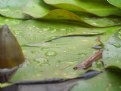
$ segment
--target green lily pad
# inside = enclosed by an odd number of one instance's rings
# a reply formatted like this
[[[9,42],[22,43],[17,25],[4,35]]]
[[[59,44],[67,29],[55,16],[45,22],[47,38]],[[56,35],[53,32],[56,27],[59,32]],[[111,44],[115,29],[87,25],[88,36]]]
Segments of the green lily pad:
[[[105,49],[103,55],[103,59],[106,66],[107,67],[116,67],[121,69],[121,60],[120,62],[121,58],[120,54],[121,50],[121,36],[120,38],[121,34],[121,31],[119,31],[113,35],[108,41],[105,46]]]
[[[54,20],[60,20],[58,21],[67,20],[73,22],[74,21],[78,22],[80,24],[84,23],[86,26],[86,24],[97,27],[106,27],[110,26],[121,25],[120,21],[121,19],[120,18],[112,17],[106,17],[100,18],[102,17],[97,17],[85,14],[77,14],[66,10],[60,9],[54,9],[56,10],[51,10],[48,14],[40,18],[43,18],[41,19]]]
[[[45,2],[46,3],[55,6],[53,7],[61,8],[73,11],[84,12],[86,12],[97,15],[98,16],[103,16],[116,15],[120,15],[121,13],[120,9],[117,8],[109,4],[107,1],[103,0],[80,0],[82,1],[78,0],[57,0],[59,1],[55,0],[44,0]]]
[[[75,71],[74,72],[73,67],[81,61],[82,61],[96,51],[91,48],[95,43],[96,36],[94,37],[73,37],[63,38],[50,42],[44,42],[50,39],[55,37],[60,36],[71,34],[79,34],[96,33],[105,32],[109,34],[103,35],[101,35],[106,37],[101,39],[104,41],[106,41],[110,34],[111,33],[116,30],[120,28],[120,27],[99,28],[84,28],[80,26],[67,24],[54,22],[43,22],[31,20],[28,20],[21,23],[11,27],[12,32],[14,33],[17,38],[19,42],[22,47],[24,54],[26,58],[26,62],[25,63],[17,72],[12,78],[11,80],[12,82],[26,80],[36,80],[40,79],[57,78],[71,78],[76,77],[83,73],[85,71]]]
[[[19,8],[3,8],[1,9],[0,7],[0,14],[3,16],[11,18],[17,18],[22,19],[26,17],[24,15]],[[15,12],[12,12],[13,11]]]
[[[78,14],[65,10],[61,9],[57,9],[51,10],[52,7],[50,7],[42,1],[36,0],[26,0],[20,3],[19,2],[18,0],[14,0],[15,4],[11,3],[11,0],[7,1],[8,0],[3,0],[5,1],[0,3],[2,3],[0,7],[0,14],[7,17],[13,18],[17,18],[24,19],[32,17],[35,18],[39,18],[48,20],[49,19],[54,20],[58,20],[60,21],[65,20],[74,21],[82,25],[82,24],[87,26],[92,25],[90,26],[103,27],[112,26],[116,25],[120,25],[120,18],[114,18],[116,17],[110,18],[111,17],[102,18],[96,17],[89,15],[82,14]],[[15,12],[10,12],[13,11]],[[103,20],[103,25],[102,23]]]
[[[44,5],[43,1],[33,0],[27,0],[23,1],[23,0],[21,2],[21,4],[19,0],[13,0],[15,1],[11,0],[5,0],[0,2],[1,3],[0,6],[0,14],[6,17],[12,18],[27,19],[31,17],[29,16],[37,18],[43,16],[47,14],[49,10],[48,10],[47,6]],[[13,11],[15,12],[12,12]]]
[[[107,0],[109,3],[119,8],[121,8],[121,1],[119,0]]]
[[[42,18],[47,19],[55,20],[53,19],[58,20],[66,20],[64,19],[69,20],[81,21],[80,17],[77,15],[69,11],[61,9],[56,9],[51,11],[50,11],[47,15]]]
[[[80,17],[82,20],[84,22],[90,25],[97,27],[107,27],[112,26],[121,25],[120,20],[121,22],[120,18],[114,17],[98,17],[87,15],[80,15]]]
[[[91,55],[96,51],[91,48],[94,44],[95,45],[96,34],[98,34],[102,32],[106,32],[104,33],[106,34],[102,35],[102,41],[105,42],[112,33],[120,28],[120,26],[115,27],[101,28],[85,28],[81,26],[75,25],[73,25],[69,23],[61,23],[49,21],[47,22],[43,21],[29,20],[17,20],[21,22],[13,23],[12,23],[14,20],[14,18],[12,22],[9,18],[6,22],[6,18],[4,23],[3,21],[3,24],[8,21],[10,23],[8,23],[12,32],[14,33],[17,38],[23,50],[24,54],[26,58],[26,62],[24,64],[17,72],[12,78],[11,81],[13,82],[25,80],[33,80],[53,78],[71,78],[76,77],[83,73],[85,71],[75,71],[74,72],[73,67],[81,61],[82,61]],[[82,36],[74,37],[63,38],[50,42],[46,42],[47,40],[52,39],[58,36],[73,35],[91,34],[95,34],[95,36],[93,37],[86,37]],[[49,77],[48,75],[49,73]]]
[[[39,0],[31,0],[24,6],[22,12],[23,10],[23,13],[27,14],[35,18],[39,18],[45,16],[47,13],[48,15],[49,10],[50,11],[47,7],[47,4],[46,7],[42,0],[37,1]]]
[[[9,7],[14,8],[18,7],[18,8],[25,5],[29,0],[21,0],[21,2],[18,0],[3,0],[1,1],[0,2],[0,8],[4,8]],[[13,2],[14,2],[14,3],[13,4]]]
[[[121,74],[119,73],[105,72],[91,79],[82,81],[82,80],[78,82],[78,84],[73,87],[70,91],[98,91],[96,90],[101,91],[120,91],[121,89],[121,79],[120,78]]]
[[[11,19],[5,17],[1,17],[0,15],[0,26],[5,25],[3,24],[11,25],[9,26],[20,24],[22,21],[23,23],[23,20]]]
[[[21,2],[18,0],[4,0],[0,1],[0,14],[7,17],[14,18],[21,18],[19,19],[23,18],[21,19],[25,18],[25,17],[21,10],[21,6],[22,7],[30,0],[22,0]],[[13,2],[14,2],[14,3],[13,4]],[[13,11],[14,11],[14,12],[13,13]]]

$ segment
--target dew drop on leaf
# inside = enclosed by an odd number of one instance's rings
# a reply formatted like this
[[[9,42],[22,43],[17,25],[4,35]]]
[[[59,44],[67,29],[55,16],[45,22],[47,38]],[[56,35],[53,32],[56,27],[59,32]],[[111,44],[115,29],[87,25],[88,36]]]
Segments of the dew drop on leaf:
[[[58,30],[54,29],[50,32],[53,33],[54,33]]]
[[[62,29],[60,30],[62,31],[66,31],[66,29],[64,28]]]
[[[42,75],[40,74],[35,75],[39,77]]]
[[[108,87],[111,87],[113,85],[110,83],[109,82]]]
[[[121,86],[118,87],[121,89]]]
[[[44,54],[47,56],[56,56],[58,54],[54,51],[49,51]]]
[[[48,31],[50,29],[48,28],[44,28],[43,31]]]
[[[40,57],[41,58],[36,58],[34,62],[38,64],[39,65],[43,64],[48,62],[48,59]]]
[[[116,63],[120,63],[120,61],[118,60],[116,60]]]

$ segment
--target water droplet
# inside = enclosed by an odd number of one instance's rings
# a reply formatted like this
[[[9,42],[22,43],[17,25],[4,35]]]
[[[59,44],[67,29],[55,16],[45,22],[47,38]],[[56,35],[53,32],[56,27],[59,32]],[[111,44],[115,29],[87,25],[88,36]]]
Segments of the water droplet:
[[[22,68],[27,67],[30,63],[30,61],[29,60],[25,60],[25,62],[22,66]]]
[[[39,32],[40,33],[42,33],[41,29]]]
[[[121,39],[121,31],[119,31],[118,38]]]
[[[48,28],[44,28],[43,31],[48,31],[50,29]]]
[[[50,32],[53,33],[54,33],[58,30],[54,29]]]
[[[35,62],[39,65],[43,64],[48,63],[48,60],[46,58],[40,57],[41,58],[37,58],[33,61]]]
[[[75,63],[71,61],[69,62],[66,63],[72,65]]]
[[[97,23],[95,22],[91,23],[94,25],[97,25]]]
[[[119,62],[120,64],[120,60],[116,60],[117,65]]]
[[[109,82],[108,87],[111,87],[113,85],[110,83]]]
[[[109,88],[107,86],[106,91],[109,91]]]
[[[66,31],[66,29],[64,28],[62,29],[60,30],[62,31]]]
[[[55,65],[56,68],[60,67],[58,66],[60,65]]]
[[[58,54],[54,51],[49,51],[45,53],[45,55],[50,56],[56,56]]]
[[[39,77],[42,75],[40,74],[35,75],[38,77]]]
[[[121,89],[121,86],[118,87]]]
[[[10,21],[8,20],[10,19],[5,19],[6,22]]]

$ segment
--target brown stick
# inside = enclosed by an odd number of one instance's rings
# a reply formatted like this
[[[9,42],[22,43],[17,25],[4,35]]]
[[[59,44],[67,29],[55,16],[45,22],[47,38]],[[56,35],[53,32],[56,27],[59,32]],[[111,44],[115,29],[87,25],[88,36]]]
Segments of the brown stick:
[[[101,57],[102,59],[102,55],[103,49],[102,49],[100,50],[99,50],[94,54],[88,58],[84,61],[80,63],[73,68],[74,70],[85,69],[86,69],[91,66],[93,62],[100,59]]]

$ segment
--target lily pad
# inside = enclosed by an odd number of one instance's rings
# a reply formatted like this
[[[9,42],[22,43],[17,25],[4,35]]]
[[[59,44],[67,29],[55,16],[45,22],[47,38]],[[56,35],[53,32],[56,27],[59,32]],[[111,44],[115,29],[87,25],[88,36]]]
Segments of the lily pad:
[[[21,18],[19,19],[24,18],[25,18],[25,17],[21,10],[21,6],[22,7],[30,0],[22,0],[21,2],[18,0],[3,0],[1,1],[0,2],[0,14],[7,17],[14,18]],[[14,2],[14,3],[13,4],[13,2]],[[14,11],[14,12],[13,13],[13,11]]]
[[[47,7],[47,5],[45,6],[42,0],[37,1],[39,0],[31,0],[24,6],[22,12],[23,10],[23,13],[27,14],[35,18],[39,18],[45,16],[47,13],[48,15],[49,9]]]
[[[98,17],[87,15],[80,15],[80,17],[82,20],[84,22],[90,25],[97,27],[107,27],[112,26],[121,25],[120,20],[121,22],[120,18],[116,17]]]
[[[44,21],[28,20],[17,20],[21,22],[19,22],[14,24],[10,23],[14,21],[8,20],[6,22],[8,21],[10,24],[9,25],[12,32],[17,38],[23,50],[24,54],[26,58],[26,62],[25,63],[17,72],[12,78],[11,81],[13,82],[25,80],[33,80],[55,78],[71,78],[76,77],[83,73],[85,71],[75,71],[74,72],[73,67],[81,61],[82,61],[91,55],[96,51],[91,48],[95,43],[96,35],[102,32],[106,32],[104,33],[106,34],[102,35],[102,41],[105,42],[112,33],[120,28],[120,26],[115,27],[101,28],[85,28],[81,26],[75,25],[73,25],[69,23],[61,23],[49,21],[48,22]],[[58,36],[72,35],[73,34],[77,35],[81,34],[80,35],[80,36],[64,38],[59,39],[51,42],[46,42],[47,40],[52,39]],[[83,34],[92,34],[96,33],[94,37],[87,37],[81,36]],[[49,73],[49,77],[48,75]]]
[[[121,13],[120,9],[117,8],[109,4],[107,1],[103,0],[59,0],[61,1],[57,0],[59,1],[55,0],[44,0],[45,2],[46,3],[55,6],[53,7],[61,8],[73,11],[83,12],[87,12],[98,16],[103,16],[116,15],[120,15]]]
[[[44,6],[43,1],[40,1],[40,2],[37,0],[27,0],[23,1],[23,0],[21,2],[21,4],[19,0],[13,0],[15,1],[11,0],[5,0],[0,2],[1,3],[0,6],[0,14],[6,17],[12,18],[27,19],[31,17],[29,16],[34,17],[36,17],[37,18],[41,16],[46,15],[48,12],[48,10],[47,5],[45,8],[45,4]],[[12,12],[13,11],[15,12]]]
[[[12,19],[0,16],[0,22],[1,20],[0,25],[1,26],[4,24],[10,25],[10,26],[19,24],[24,21],[22,20]]]
[[[95,17],[90,15],[82,14],[77,14],[66,10],[60,9],[54,9],[53,11],[52,7],[50,7],[42,1],[38,0],[26,0],[20,3],[19,2],[18,0],[13,0],[15,1],[14,5],[11,0],[7,1],[8,0],[4,0],[4,2],[1,2],[0,10],[0,14],[7,17],[14,18],[24,19],[33,18],[37,18],[49,20],[51,19],[52,20],[57,20],[61,21],[63,20],[67,20],[73,22],[71,21],[75,22],[74,21],[80,24],[80,25],[84,24],[82,25],[90,26],[88,25],[99,27],[105,27],[109,26],[120,25],[120,18],[116,18],[114,17],[110,18],[110,17],[103,18]],[[13,11],[15,12],[10,12]],[[103,20],[103,25],[102,23]],[[65,2],[67,2],[66,0]]]
[[[100,18],[102,17],[97,17],[87,14],[79,14],[71,12],[66,10],[60,9],[54,9],[56,10],[51,10],[48,14],[40,18],[43,18],[41,19],[54,20],[59,20],[57,21],[67,20],[72,22],[75,21],[80,24],[80,25],[84,23],[86,26],[86,24],[89,25],[97,27],[106,27],[110,26],[121,25],[120,21],[121,19],[116,17],[106,17]]]
[[[119,0],[107,0],[109,3],[119,8],[121,8],[121,1]]]
[[[63,38],[50,42],[44,42],[46,41],[57,36],[61,36],[69,34],[80,34],[93,33],[98,32],[96,33],[104,32],[109,33],[106,35],[102,35],[106,37],[101,39],[104,41],[106,41],[109,36],[109,34],[118,29],[121,27],[100,28],[84,28],[80,26],[61,23],[49,22],[43,22],[31,20],[29,20],[22,22],[22,23],[11,27],[12,32],[14,33],[17,38],[19,42],[22,47],[24,54],[26,58],[26,63],[22,66],[12,78],[11,80],[12,82],[26,80],[36,80],[40,79],[59,78],[71,78],[76,77],[83,73],[85,71],[75,71],[74,72],[73,67],[81,61],[82,61],[96,51],[91,48],[95,43],[96,36],[94,37],[85,37],[81,36],[75,37]]]
[[[78,84],[73,87],[70,91],[98,91],[96,90],[101,91],[120,91],[121,89],[121,79],[120,78],[121,74],[119,73],[105,72],[91,79],[84,81],[86,80],[82,81],[79,81]]]
[[[116,67],[121,69],[121,60],[120,62],[121,58],[120,54],[121,50],[121,36],[120,38],[121,34],[121,31],[119,31],[115,33],[108,41],[105,46],[105,49],[103,55],[103,59],[106,66],[107,67]]]

